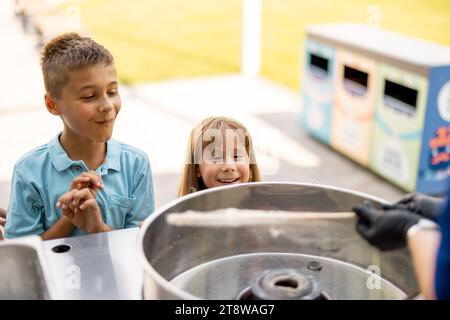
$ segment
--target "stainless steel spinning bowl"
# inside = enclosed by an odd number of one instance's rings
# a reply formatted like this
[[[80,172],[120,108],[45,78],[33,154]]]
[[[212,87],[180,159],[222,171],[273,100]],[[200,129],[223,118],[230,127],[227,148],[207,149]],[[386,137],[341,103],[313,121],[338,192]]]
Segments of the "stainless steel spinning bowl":
[[[138,242],[138,252],[144,271],[144,299],[241,299],[245,298],[264,299],[300,299],[313,297],[319,299],[402,299],[416,295],[418,290],[409,254],[406,249],[382,252],[369,245],[355,230],[355,219],[350,207],[368,200],[375,206],[380,206],[383,200],[362,193],[326,186],[291,183],[249,183],[205,190],[177,199],[151,215],[141,229]],[[241,210],[220,210],[234,207]]]

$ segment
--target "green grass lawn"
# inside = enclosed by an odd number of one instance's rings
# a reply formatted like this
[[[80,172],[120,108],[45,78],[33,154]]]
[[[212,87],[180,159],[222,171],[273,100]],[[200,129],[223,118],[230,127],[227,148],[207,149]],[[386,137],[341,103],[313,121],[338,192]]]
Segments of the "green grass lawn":
[[[168,79],[240,72],[241,0],[90,0],[75,3],[81,7],[82,22],[88,27],[92,36],[110,49],[115,56],[118,66],[120,79],[124,82],[131,83]],[[367,9],[369,5],[375,4],[380,8],[382,28],[450,45],[450,1],[444,0],[309,0],[263,0],[262,74],[271,79],[298,89],[303,55],[302,48],[305,35],[305,29],[308,24],[343,22],[355,22],[366,23],[368,16]]]

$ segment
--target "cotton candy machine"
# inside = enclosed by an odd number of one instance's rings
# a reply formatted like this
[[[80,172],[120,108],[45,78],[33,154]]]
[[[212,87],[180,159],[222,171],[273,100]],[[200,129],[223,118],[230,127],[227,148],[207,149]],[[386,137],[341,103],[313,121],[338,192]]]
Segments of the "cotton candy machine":
[[[355,217],[351,210],[352,206],[366,200],[379,207],[383,200],[361,193],[324,186],[288,183],[251,183],[205,190],[180,198],[157,211],[146,220],[140,231],[138,242],[138,254],[144,269],[144,298],[149,299],[217,299],[258,300],[271,299],[403,299],[415,296],[418,290],[408,249],[382,252],[371,246],[355,231]]]
[[[0,241],[0,299],[24,299],[31,300],[58,299],[57,291],[48,270],[48,263],[43,251],[41,239],[37,236],[32,236],[19,239],[4,241]]]

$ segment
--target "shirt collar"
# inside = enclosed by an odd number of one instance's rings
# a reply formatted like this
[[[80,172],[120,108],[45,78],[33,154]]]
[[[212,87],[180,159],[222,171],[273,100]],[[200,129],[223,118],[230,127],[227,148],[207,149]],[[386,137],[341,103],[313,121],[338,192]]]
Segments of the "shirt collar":
[[[121,169],[120,154],[121,156],[121,147],[119,142],[113,139],[111,139],[107,141],[107,147],[106,162],[105,164],[109,170],[110,169],[117,171],[120,171]]]
[[[70,159],[65,151],[62,147],[59,141],[59,138],[60,134],[59,134],[51,140],[48,145],[49,152],[50,156],[50,158],[54,167],[60,172],[64,170],[65,170],[71,166],[76,162]]]
[[[60,172],[65,170],[75,164],[79,163],[79,162],[71,160],[68,156],[66,152],[63,148],[60,143],[59,138],[61,134],[59,134],[51,140],[48,145],[50,157],[52,163],[56,169]],[[120,154],[121,152],[120,143],[113,139],[107,140],[107,148],[106,161],[103,166],[107,169],[111,169],[116,171],[120,171],[121,167],[120,160]]]

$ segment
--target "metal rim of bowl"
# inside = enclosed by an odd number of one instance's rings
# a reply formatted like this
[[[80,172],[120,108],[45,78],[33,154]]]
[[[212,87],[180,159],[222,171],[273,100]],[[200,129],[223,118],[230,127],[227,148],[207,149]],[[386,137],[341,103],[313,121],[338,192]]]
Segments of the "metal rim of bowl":
[[[170,202],[158,209],[145,219],[139,231],[138,240],[138,258],[144,271],[144,287],[145,285],[145,276],[151,276],[158,285],[169,292],[173,293],[180,298],[190,300],[199,300],[200,298],[184,291],[172,284],[155,270],[149,262],[146,257],[143,244],[144,242],[144,237],[151,223],[170,208],[188,199],[200,196],[204,194],[215,192],[226,189],[238,188],[246,186],[266,185],[289,185],[296,186],[313,187],[337,191],[355,195],[384,204],[387,204],[386,200],[364,193],[354,190],[321,184],[305,183],[287,182],[279,181],[277,182],[256,182],[244,183],[228,186],[224,186],[198,191],[178,198]]]

